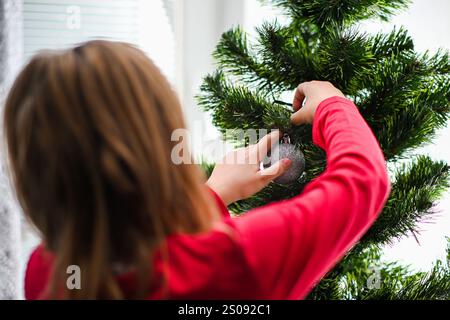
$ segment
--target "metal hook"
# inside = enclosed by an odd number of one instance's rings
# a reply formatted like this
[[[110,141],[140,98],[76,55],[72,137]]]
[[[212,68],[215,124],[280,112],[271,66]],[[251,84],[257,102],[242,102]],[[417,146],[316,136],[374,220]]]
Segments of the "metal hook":
[[[292,143],[290,141],[290,136],[286,133],[285,132],[282,138],[282,143],[288,144]]]
[[[288,106],[292,107],[292,103],[288,103],[280,100],[274,100],[274,103],[286,106]]]

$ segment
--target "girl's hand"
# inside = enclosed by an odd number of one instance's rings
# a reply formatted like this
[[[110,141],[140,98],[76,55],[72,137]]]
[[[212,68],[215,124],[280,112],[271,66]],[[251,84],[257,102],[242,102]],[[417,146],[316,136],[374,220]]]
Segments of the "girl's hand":
[[[289,167],[292,162],[288,159],[282,159],[264,170],[260,170],[260,164],[271,148],[273,144],[277,143],[280,138],[280,131],[274,131],[263,137],[258,143],[245,148],[238,149],[226,155],[222,162],[216,165],[209,179],[206,184],[216,192],[227,206],[236,201],[247,198],[258,192],[270,183],[274,179],[283,174]]]
[[[321,81],[312,81],[310,82],[305,82],[299,85],[296,91],[293,106],[295,113],[291,117],[291,122],[296,125],[308,123],[313,123],[315,112],[320,103],[326,99],[336,96],[345,97],[343,93],[329,82]],[[305,101],[304,106],[302,106],[303,101]]]

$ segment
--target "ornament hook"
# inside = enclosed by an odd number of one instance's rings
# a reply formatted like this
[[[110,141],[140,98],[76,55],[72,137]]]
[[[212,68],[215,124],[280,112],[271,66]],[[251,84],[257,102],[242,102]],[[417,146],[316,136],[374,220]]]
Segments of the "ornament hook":
[[[282,140],[281,142],[286,144],[290,144],[291,142],[290,143],[290,138],[288,134],[286,133],[285,133],[282,138],[281,140]]]

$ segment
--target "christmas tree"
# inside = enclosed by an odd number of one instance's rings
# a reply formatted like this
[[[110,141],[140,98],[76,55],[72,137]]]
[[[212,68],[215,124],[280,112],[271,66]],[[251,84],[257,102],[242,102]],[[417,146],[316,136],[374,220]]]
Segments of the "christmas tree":
[[[257,38],[251,40],[240,27],[235,27],[223,34],[214,53],[218,66],[217,71],[205,77],[198,100],[204,110],[211,113],[213,123],[224,135],[224,139],[233,139],[228,130],[237,129],[279,129],[289,134],[291,141],[305,155],[306,169],[299,179],[288,185],[273,183],[251,198],[233,204],[229,209],[236,214],[241,214],[252,208],[298,195],[307,183],[319,175],[327,165],[324,152],[312,143],[312,131],[310,126],[293,127],[290,123],[291,110],[282,103],[284,92],[292,92],[301,82],[313,80],[329,80],[355,103],[378,139],[386,158],[392,184],[392,191],[384,209],[372,227],[344,258],[320,281],[309,295],[308,299],[448,299],[450,295],[450,246],[447,255],[447,261],[437,261],[430,272],[415,272],[409,267],[396,262],[386,262],[381,259],[383,247],[408,234],[416,234],[422,221],[433,216],[436,202],[448,187],[450,168],[446,163],[419,154],[418,148],[432,141],[438,129],[445,126],[449,115],[450,85],[448,52],[442,50],[432,54],[415,52],[412,39],[402,27],[385,34],[381,33],[372,35],[358,31],[358,23],[367,19],[389,20],[394,13],[407,7],[409,0],[272,0],[265,2],[281,9],[287,22],[266,22],[257,29]]]

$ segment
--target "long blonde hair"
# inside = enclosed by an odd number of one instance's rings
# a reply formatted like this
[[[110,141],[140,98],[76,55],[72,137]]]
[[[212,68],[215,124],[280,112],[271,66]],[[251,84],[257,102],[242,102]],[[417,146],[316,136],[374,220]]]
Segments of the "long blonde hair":
[[[140,283],[145,284],[134,298],[143,298],[151,286],[151,257],[157,247],[161,246],[168,235],[179,232],[197,233],[210,228],[216,213],[202,186],[202,175],[196,165],[175,165],[171,160],[171,150],[177,142],[170,141],[173,130],[185,127],[180,104],[168,83],[155,65],[138,49],[128,44],[103,41],[93,41],[62,52],[46,52],[35,56],[18,77],[7,99],[4,120],[11,171],[18,198],[27,216],[42,234],[46,247],[56,256],[49,293],[50,297],[94,299],[99,298],[125,298],[115,278],[113,263],[119,263],[132,267],[141,277]],[[67,265],[78,265],[82,271],[82,290],[64,290]]]

